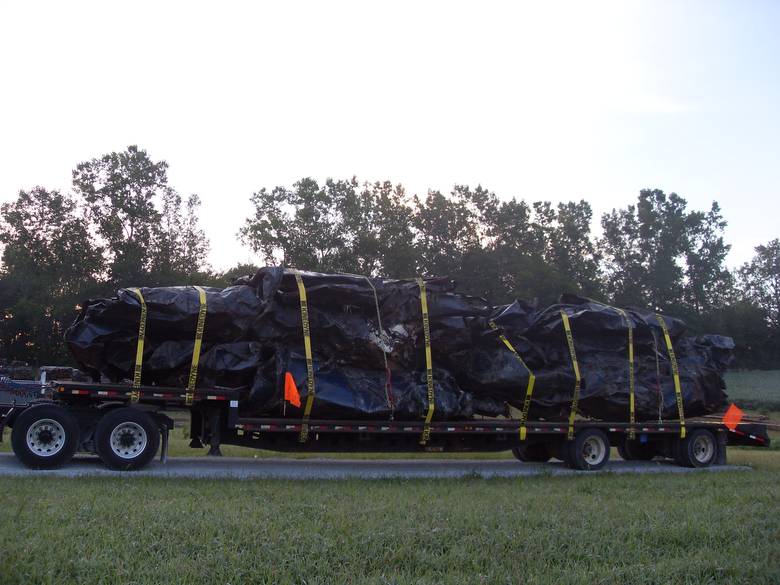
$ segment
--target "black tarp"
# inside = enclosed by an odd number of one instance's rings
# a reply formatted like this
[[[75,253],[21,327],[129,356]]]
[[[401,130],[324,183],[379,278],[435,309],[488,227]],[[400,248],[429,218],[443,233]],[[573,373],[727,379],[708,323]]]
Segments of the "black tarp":
[[[537,378],[530,413],[532,418],[560,419],[569,414],[575,378],[560,311],[568,315],[582,377],[579,412],[585,416],[613,420],[629,419],[628,322],[632,326],[635,360],[636,415],[638,420],[677,418],[674,384],[664,334],[655,313],[633,309],[621,311],[595,301],[569,295],[561,297],[560,303],[540,310],[522,300],[496,308],[483,299],[457,293],[454,282],[445,278],[425,279],[429,312],[435,387],[435,419],[462,419],[480,415],[511,415],[509,406],[521,409],[529,373],[498,338],[503,332]],[[308,298],[316,396],[312,416],[327,418],[420,419],[427,410],[424,346],[419,284],[414,280],[382,280],[353,275],[300,272]],[[301,417],[302,409],[284,401],[284,375],[291,374],[301,394],[306,393],[306,373],[298,286],[293,272],[269,266],[225,289],[206,288],[207,312],[197,385],[244,388],[243,413]],[[132,379],[141,303],[129,289],[121,289],[116,297],[88,301],[66,335],[67,344],[83,371],[117,382]],[[142,382],[149,385],[184,386],[188,378],[199,306],[198,293],[193,287],[141,288],[148,310]],[[723,376],[734,342],[722,336],[686,337],[684,322],[664,315],[664,321],[677,356],[685,415],[694,416],[717,411],[725,405]]]

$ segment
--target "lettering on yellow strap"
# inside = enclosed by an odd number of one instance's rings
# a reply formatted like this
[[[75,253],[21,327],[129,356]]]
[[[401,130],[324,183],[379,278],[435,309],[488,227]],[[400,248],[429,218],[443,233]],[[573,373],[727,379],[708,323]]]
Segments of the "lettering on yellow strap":
[[[663,333],[671,366],[679,418],[680,422],[680,438],[685,438],[686,434],[684,413],[679,372],[677,359],[665,320],[660,314],[656,314],[656,318],[660,325]]]
[[[420,441],[420,445],[425,445],[428,441],[430,437],[430,425],[434,413],[435,405],[434,386],[432,362],[431,344],[430,325],[425,282],[422,278],[418,278],[417,281],[420,291],[420,297],[425,348],[426,374],[428,408],[425,420],[423,432]]]
[[[308,440],[309,432],[309,427],[308,423],[312,411],[315,395],[315,387],[313,361],[307,296],[306,291],[301,275],[296,270],[295,277],[299,295],[303,337],[307,374],[307,394],[299,438],[299,442],[304,443]]]
[[[571,406],[567,436],[568,440],[573,440],[574,436],[574,422],[577,411],[581,382],[581,377],[574,344],[573,337],[568,316],[564,310],[560,310],[562,320],[573,369],[575,376],[575,384]]]
[[[198,292],[199,300],[199,309],[191,365],[185,397],[185,405],[192,405],[194,398],[194,393],[197,381],[197,377],[200,354],[201,354],[202,341],[205,328],[205,321],[207,310],[207,300],[205,290],[201,287],[195,285],[194,289]]]
[[[533,373],[516,350],[508,339],[500,332],[498,327],[493,320],[489,320],[489,325],[492,329],[499,332],[499,338],[510,351],[516,359],[528,373],[529,377],[523,401],[523,406],[520,417],[520,426],[519,430],[520,440],[524,441],[527,433],[525,426],[528,420],[529,411],[535,382],[535,377]]]
[[[147,317],[147,305],[140,289],[138,288],[131,288],[130,291],[136,295],[140,302],[141,310],[139,321],[139,328],[133,378],[133,383],[130,398],[131,403],[139,402],[140,394],[140,390],[142,374],[143,356]]]

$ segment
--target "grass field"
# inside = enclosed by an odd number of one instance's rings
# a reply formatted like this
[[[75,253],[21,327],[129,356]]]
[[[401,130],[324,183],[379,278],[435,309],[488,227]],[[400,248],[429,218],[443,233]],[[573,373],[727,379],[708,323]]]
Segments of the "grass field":
[[[687,475],[552,477],[485,480],[331,481],[327,482],[171,480],[141,478],[48,480],[44,478],[3,480],[0,502],[0,579],[4,583],[377,583],[563,583],[580,584],[603,583],[780,583],[780,453],[743,450],[734,452],[734,461],[755,465],[756,471]]]
[[[168,480],[138,477],[65,479],[29,478],[0,478],[0,583],[302,583],[313,584],[510,583],[541,584],[780,583],[780,451],[733,447],[729,452],[730,463],[750,465],[754,471],[666,475],[602,475],[505,479],[317,481]],[[184,429],[174,430],[173,452],[189,453]],[[272,454],[229,447],[224,452],[265,457]],[[743,376],[744,388],[759,388],[750,377]],[[772,389],[771,379],[761,388]]]
[[[744,408],[759,411],[780,411],[780,370],[768,370],[766,371],[738,371],[726,373],[727,392],[731,400]]]

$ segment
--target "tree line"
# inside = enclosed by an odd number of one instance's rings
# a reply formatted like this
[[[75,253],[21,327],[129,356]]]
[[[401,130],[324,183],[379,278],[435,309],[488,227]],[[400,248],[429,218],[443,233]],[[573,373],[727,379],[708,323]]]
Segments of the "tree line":
[[[728,270],[725,261],[730,247],[723,238],[726,223],[716,202],[707,210],[692,210],[681,196],[656,189],[641,189],[636,202],[602,215],[600,234],[592,232],[593,212],[588,201],[551,202],[503,199],[481,186],[456,185],[449,193],[430,191],[423,196],[408,194],[402,186],[386,182],[363,183],[354,178],[319,182],[306,177],[290,187],[263,188],[251,195],[253,211],[238,231],[238,238],[265,262],[316,271],[337,271],[405,279],[419,274],[452,276],[462,291],[484,297],[496,305],[519,297],[543,305],[555,302],[560,293],[575,293],[619,305],[649,308],[683,317],[693,332],[717,332],[735,337],[739,363],[742,367],[779,367],[780,363],[780,240],[756,247],[754,258],[737,270]],[[168,184],[167,163],[152,160],[144,150],[132,146],[120,153],[111,153],[76,165],[70,192],[34,187],[0,208],[0,242],[3,246],[0,286],[0,355],[36,363],[69,361],[61,336],[85,298],[113,295],[119,287],[194,284],[227,286],[234,277],[253,272],[255,266],[241,265],[217,272],[207,264],[209,243],[199,223],[200,200],[196,194],[185,197]]]

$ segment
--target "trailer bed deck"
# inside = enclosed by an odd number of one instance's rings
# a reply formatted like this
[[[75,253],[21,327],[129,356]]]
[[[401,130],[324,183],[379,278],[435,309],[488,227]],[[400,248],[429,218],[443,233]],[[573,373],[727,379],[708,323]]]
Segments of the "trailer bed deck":
[[[43,437],[33,448],[48,448],[49,417],[60,417],[59,432],[63,434],[70,421],[81,430],[75,434],[80,451],[107,453],[109,442],[107,426],[101,431],[101,421],[111,419],[118,432],[126,428],[144,428],[145,435],[162,433],[162,454],[166,454],[167,434],[175,423],[163,413],[170,410],[189,411],[191,447],[210,445],[212,454],[220,454],[220,445],[228,444],[279,451],[348,452],[482,452],[512,450],[522,461],[545,461],[550,458],[569,459],[571,453],[580,453],[582,440],[600,452],[598,467],[609,459],[609,445],[631,450],[628,458],[643,459],[647,453],[678,459],[681,448],[687,449],[702,436],[706,439],[701,453],[703,465],[725,462],[727,445],[769,446],[767,426],[749,419],[736,425],[727,425],[718,417],[712,416],[678,420],[628,422],[576,419],[570,428],[568,421],[528,420],[505,418],[483,418],[425,423],[421,420],[334,420],[243,416],[242,399],[246,394],[246,389],[216,388],[197,388],[189,398],[186,389],[176,387],[142,386],[135,388],[128,384],[54,381],[42,387],[44,394],[0,404],[0,428],[26,416],[26,411],[49,412],[37,421],[24,421]],[[114,461],[113,468],[132,468],[125,461]],[[33,460],[35,465],[48,466],[48,462],[40,457]],[[20,434],[14,452],[25,448]],[[580,458],[579,468],[591,468]]]

